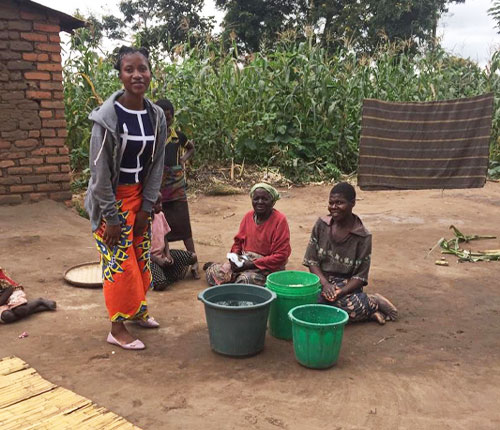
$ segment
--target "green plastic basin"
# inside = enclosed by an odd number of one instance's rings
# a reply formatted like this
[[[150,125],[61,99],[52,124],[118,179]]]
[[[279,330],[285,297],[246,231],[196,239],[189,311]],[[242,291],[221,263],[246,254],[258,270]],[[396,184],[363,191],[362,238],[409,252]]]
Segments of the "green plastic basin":
[[[309,368],[322,369],[328,368],[336,364],[340,352],[345,324],[347,323],[349,318],[347,313],[341,309],[332,306],[319,304],[310,304],[296,307],[290,311],[288,315],[292,323],[293,342],[295,355],[298,362],[304,366]]]
[[[317,303],[318,295],[321,289],[320,282],[318,276],[308,272],[296,271],[283,271],[270,274],[267,278],[266,283],[266,287],[277,294],[277,298],[271,305],[269,317],[269,324],[270,334],[275,337],[281,339],[288,340],[292,340],[292,324],[288,316],[290,310],[300,305]]]

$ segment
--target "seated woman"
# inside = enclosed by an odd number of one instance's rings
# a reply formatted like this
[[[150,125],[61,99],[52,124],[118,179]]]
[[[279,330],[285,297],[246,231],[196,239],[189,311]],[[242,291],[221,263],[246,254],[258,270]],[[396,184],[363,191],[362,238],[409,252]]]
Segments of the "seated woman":
[[[310,272],[316,274],[320,279],[322,290],[318,302],[324,304],[332,305],[344,310],[348,313],[350,321],[376,320],[380,324],[384,324],[388,320],[396,320],[398,316],[398,311],[392,303],[379,294],[367,294],[363,292],[363,287],[367,285],[370,265],[372,241],[371,233],[365,228],[359,217],[351,212],[355,204],[356,194],[354,188],[346,182],[341,182],[334,186],[330,193],[328,207],[330,215],[319,218],[314,226],[304,258],[303,264],[309,268]]]
[[[285,215],[273,208],[280,196],[276,189],[266,183],[258,183],[252,187],[250,193],[253,209],[244,216],[240,224],[239,230],[235,237],[231,252],[235,254],[234,259],[239,262],[228,261],[222,264],[212,263],[206,263],[203,268],[206,272],[207,283],[212,286],[229,283],[236,283],[260,285],[265,285],[267,275],[273,272],[284,270],[291,252],[289,227]]]
[[[184,279],[189,267],[197,263],[197,255],[193,252],[174,249],[170,250],[167,236],[170,231],[170,227],[162,211],[162,195],[160,192],[158,198],[153,208],[152,219],[151,258],[152,288],[155,290],[164,290],[170,285],[179,280]]]

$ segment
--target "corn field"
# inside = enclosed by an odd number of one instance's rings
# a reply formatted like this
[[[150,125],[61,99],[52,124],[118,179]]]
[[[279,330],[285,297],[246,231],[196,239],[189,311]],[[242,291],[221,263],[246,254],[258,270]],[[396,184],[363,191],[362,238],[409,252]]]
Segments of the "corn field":
[[[153,60],[153,80],[149,95],[150,99],[169,98],[176,108],[176,124],[197,143],[196,164],[226,164],[232,162],[277,167],[284,175],[295,181],[337,178],[340,174],[354,172],[357,167],[362,102],[364,98],[377,98],[390,101],[430,101],[472,96],[491,91],[496,94],[491,145],[492,160],[500,160],[500,147],[498,141],[500,110],[500,53],[494,53],[487,68],[482,69],[473,62],[452,56],[438,48],[411,57],[401,53],[401,45],[384,45],[371,57],[359,56],[346,47],[331,55],[312,41],[299,43],[293,41],[283,41],[270,52],[257,53],[243,58],[235,50],[223,51],[216,42],[202,47],[179,47],[169,60]],[[77,172],[87,166],[91,125],[87,118],[90,111],[121,86],[111,60],[82,44],[73,44],[65,69],[65,97],[72,165]]]

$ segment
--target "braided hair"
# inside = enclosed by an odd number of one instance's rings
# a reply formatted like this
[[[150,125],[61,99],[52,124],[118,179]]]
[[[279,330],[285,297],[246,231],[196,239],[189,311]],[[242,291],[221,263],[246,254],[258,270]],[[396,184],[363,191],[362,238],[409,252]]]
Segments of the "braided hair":
[[[149,68],[151,71],[151,65],[149,59],[149,52],[146,48],[142,47],[139,48],[131,46],[126,46],[122,45],[117,53],[115,62],[114,67],[120,73],[121,69],[122,60],[124,56],[132,54],[139,53],[144,56],[147,62]]]

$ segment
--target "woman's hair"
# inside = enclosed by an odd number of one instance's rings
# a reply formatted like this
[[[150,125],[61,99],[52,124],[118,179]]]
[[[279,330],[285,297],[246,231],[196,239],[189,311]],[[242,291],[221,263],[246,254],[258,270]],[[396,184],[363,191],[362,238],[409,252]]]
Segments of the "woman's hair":
[[[139,48],[131,46],[126,46],[122,45],[119,50],[116,56],[115,65],[114,63],[114,67],[119,73],[121,70],[121,65],[123,57],[130,54],[139,53],[143,55],[146,59],[149,68],[151,71],[151,66],[149,60],[149,52],[146,48],[142,47]]]
[[[174,117],[174,113],[175,113],[174,107],[171,101],[167,99],[160,99],[154,103],[165,111],[166,110],[167,110],[171,112],[172,117]]]
[[[348,201],[354,201],[356,198],[356,193],[354,187],[350,184],[346,182],[339,182],[331,189],[330,194],[340,194],[344,196]]]

